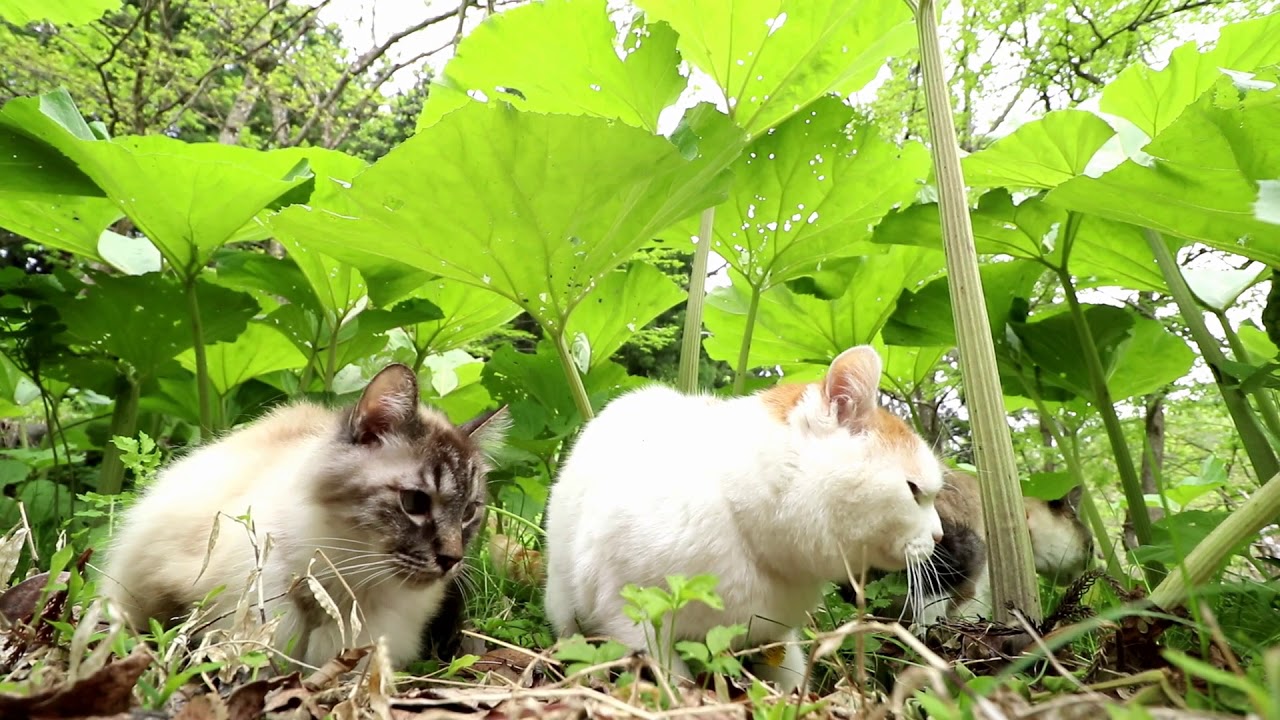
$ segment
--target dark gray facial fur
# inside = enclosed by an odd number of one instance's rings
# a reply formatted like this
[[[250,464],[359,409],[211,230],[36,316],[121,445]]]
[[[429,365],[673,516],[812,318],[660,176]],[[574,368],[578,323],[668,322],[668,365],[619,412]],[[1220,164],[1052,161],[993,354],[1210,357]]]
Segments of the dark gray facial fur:
[[[468,546],[483,524],[490,453],[503,436],[508,422],[506,409],[485,414],[457,427],[441,413],[420,403],[415,375],[404,365],[391,364],[372,379],[359,401],[347,411],[316,496],[322,509],[332,515],[333,524],[352,543],[388,556],[386,564],[403,583],[422,584],[437,581],[461,565]]]

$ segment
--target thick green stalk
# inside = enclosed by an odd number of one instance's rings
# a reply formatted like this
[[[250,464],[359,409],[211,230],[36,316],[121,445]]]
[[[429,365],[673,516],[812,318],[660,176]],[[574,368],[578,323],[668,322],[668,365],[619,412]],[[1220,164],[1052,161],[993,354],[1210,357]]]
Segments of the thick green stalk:
[[[196,288],[196,278],[194,274],[186,283],[186,292],[193,339],[196,364],[196,376],[201,432],[202,438],[208,439],[214,428],[212,417],[211,390],[206,350],[204,341],[203,328]]]
[[[915,11],[934,168],[939,188],[939,203],[950,292],[959,352],[959,361],[971,422],[975,458],[983,490],[981,497],[989,538],[988,550],[993,601],[997,620],[1011,621],[1008,603],[1036,622],[1042,616],[1033,557],[986,308],[967,203],[940,44],[934,0],[921,0],[918,7],[906,0]]]
[[[117,436],[134,437],[137,432],[137,424],[140,393],[140,384],[123,375],[118,378],[116,398],[108,433],[108,441],[104,449],[100,469],[97,492],[106,495],[118,494],[122,489],[126,469],[121,461],[121,451],[111,440]]]
[[[1149,596],[1150,601],[1160,609],[1171,610],[1185,601],[1193,589],[1206,583],[1238,547],[1257,535],[1265,527],[1280,518],[1280,474],[1276,474],[1211,532],[1186,558],[1179,569],[1170,572]]]
[[[1210,368],[1257,478],[1268,478],[1280,472],[1280,464],[1257,420],[1239,389],[1226,384],[1221,369],[1226,361],[1218,340],[1210,333],[1195,299],[1172,254],[1157,231],[1145,228],[1143,232],[1183,318],[1203,358]]]
[[[761,291],[758,286],[753,285],[746,318],[746,322],[741,342],[733,383],[733,393],[738,396],[744,393],[749,368],[748,363],[754,328],[759,306]]]
[[[1280,411],[1271,390],[1264,386],[1260,385],[1250,392],[1257,404],[1258,410],[1264,424],[1274,439],[1280,439]],[[1255,360],[1249,352],[1230,323],[1225,311],[1216,308],[1211,310],[1218,320],[1235,358],[1239,362],[1247,364],[1253,364]]]
[[[586,389],[581,376],[574,361],[568,345],[562,332],[556,332],[554,336],[554,343],[569,385],[572,396],[578,409],[584,420],[591,420],[594,415]]]
[[[1093,393],[1092,404],[1102,418],[1117,465],[1123,491],[1130,509],[1136,536],[1140,544],[1151,544],[1152,526],[1146,507],[1143,489],[1124,435],[1124,431],[1106,384],[1106,376],[1096,344],[1089,328],[1070,273],[1059,268],[1056,272],[1062,285],[1075,326],[1083,360]],[[1149,578],[1153,578],[1161,569],[1153,565],[1145,569]],[[1074,212],[1068,220],[1069,225],[1076,216]]]
[[[678,388],[685,393],[697,392],[700,362],[703,309],[708,262],[714,223],[714,208],[707,208],[702,212],[699,230],[699,241],[696,247],[690,275],[685,321],[683,329],[678,378]]]

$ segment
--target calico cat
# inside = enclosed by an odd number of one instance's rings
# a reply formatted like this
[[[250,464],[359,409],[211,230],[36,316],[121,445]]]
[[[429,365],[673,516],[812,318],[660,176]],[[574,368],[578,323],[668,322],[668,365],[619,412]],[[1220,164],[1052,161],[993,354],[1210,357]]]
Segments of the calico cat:
[[[671,672],[689,678],[690,669],[664,649],[668,627],[674,640],[703,640],[711,627],[743,622],[750,631],[735,647],[796,639],[796,631],[819,602],[825,585],[868,568],[899,569],[926,561],[944,535],[934,501],[943,484],[942,466],[927,444],[899,419],[877,405],[882,360],[870,346],[847,349],[832,362],[821,382],[778,386],[750,396],[728,399],[683,394],[662,386],[650,386],[616,398],[582,430],[551,489],[547,509],[547,615],[559,636],[582,633],[607,636],[670,661]],[[665,587],[666,576],[704,574],[716,575],[723,611],[695,601],[664,622],[664,643],[655,648],[652,626],[639,626],[626,616],[620,592],[626,584]],[[806,671],[806,652],[789,644],[779,667],[760,663],[755,673],[788,691],[799,686]]]
[[[924,591],[915,597],[915,608],[898,597],[884,614],[913,623],[920,632],[944,617],[990,617],[992,609],[987,560],[986,534],[978,479],[973,474],[949,468],[945,475],[946,483],[936,502],[944,533],[932,556],[920,569],[923,577],[929,578]],[[1023,498],[1037,574],[1056,584],[1067,585],[1088,569],[1094,558],[1093,536],[1079,519],[1078,511],[1082,490],[1077,486],[1063,498],[1047,501],[1035,498]],[[846,581],[838,586],[842,597],[853,604],[857,594]],[[868,579],[878,576],[872,572]]]
[[[346,648],[385,637],[391,662],[398,667],[416,658],[424,637],[436,645],[449,645],[450,639],[430,626],[439,612],[460,610],[456,584],[468,544],[482,525],[486,498],[486,473],[511,421],[505,407],[455,428],[443,414],[420,403],[417,380],[409,367],[393,363],[374,376],[355,405],[338,411],[303,402],[286,405],[170,464],[128,511],[107,555],[102,581],[106,597],[136,627],[145,628],[150,617],[165,622],[184,615],[217,586],[227,587],[214,601],[211,616],[228,615],[213,627],[224,627],[240,601],[259,553],[271,542],[261,571],[268,614],[284,611],[271,644],[280,651],[296,636],[292,657],[316,667]],[[351,616],[354,593],[364,627],[352,638],[324,611],[306,582],[295,583],[309,568],[346,619]],[[255,538],[234,518],[250,516]],[[220,527],[215,543],[208,547],[215,522]]]

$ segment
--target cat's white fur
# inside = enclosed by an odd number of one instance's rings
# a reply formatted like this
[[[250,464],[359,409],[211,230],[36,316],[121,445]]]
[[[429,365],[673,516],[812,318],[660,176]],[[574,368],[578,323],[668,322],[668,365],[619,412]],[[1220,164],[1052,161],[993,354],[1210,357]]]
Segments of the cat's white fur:
[[[584,428],[552,487],[547,508],[547,614],[560,636],[581,632],[606,635],[661,657],[669,653],[652,645],[652,628],[635,625],[624,613],[620,592],[626,584],[664,587],[667,575],[715,574],[725,609],[720,612],[695,601],[675,617],[673,639],[703,639],[713,626],[746,623],[750,632],[738,647],[792,639],[820,600],[825,582],[859,575],[864,568],[897,569],[928,556],[943,531],[932,501],[942,485],[941,465],[924,442],[876,404],[882,362],[873,349],[864,346],[848,350],[834,361],[824,381],[781,395],[768,393],[732,399],[685,395],[654,385],[617,398]],[[788,690],[797,687],[805,673],[806,655],[791,643],[779,668],[761,664],[757,672]],[[689,669],[672,657],[671,671],[688,677]]]

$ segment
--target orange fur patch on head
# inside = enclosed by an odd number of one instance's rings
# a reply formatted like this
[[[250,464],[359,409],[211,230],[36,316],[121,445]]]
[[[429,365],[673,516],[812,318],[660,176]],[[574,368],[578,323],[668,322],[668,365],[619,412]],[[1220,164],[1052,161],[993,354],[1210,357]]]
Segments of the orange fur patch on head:
[[[812,387],[812,383],[788,383],[776,385],[760,392],[759,396],[772,416],[776,418],[779,422],[786,423],[791,411],[800,401],[808,389]]]
[[[883,407],[878,407],[873,417],[870,430],[884,443],[894,447],[913,448],[918,438],[912,428],[904,421]]]

